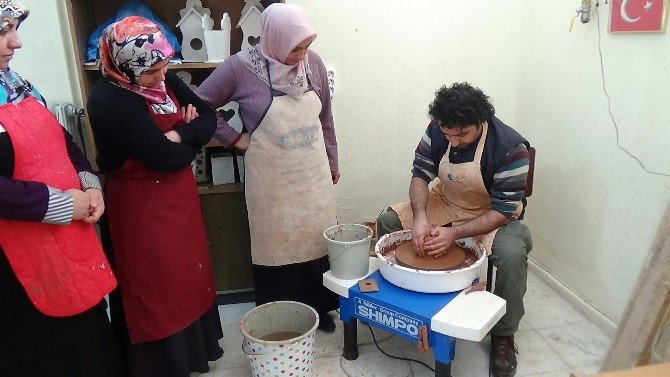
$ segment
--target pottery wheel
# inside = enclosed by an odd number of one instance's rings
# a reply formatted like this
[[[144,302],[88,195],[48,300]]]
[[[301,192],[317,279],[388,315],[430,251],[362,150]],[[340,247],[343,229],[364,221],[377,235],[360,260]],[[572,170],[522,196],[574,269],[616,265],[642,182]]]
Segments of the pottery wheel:
[[[465,254],[464,250],[457,246],[453,245],[449,248],[443,257],[437,258],[427,255],[422,258],[416,255],[412,241],[407,241],[399,245],[395,252],[395,258],[397,263],[402,266],[423,270],[448,270],[453,269],[463,263],[465,259]]]

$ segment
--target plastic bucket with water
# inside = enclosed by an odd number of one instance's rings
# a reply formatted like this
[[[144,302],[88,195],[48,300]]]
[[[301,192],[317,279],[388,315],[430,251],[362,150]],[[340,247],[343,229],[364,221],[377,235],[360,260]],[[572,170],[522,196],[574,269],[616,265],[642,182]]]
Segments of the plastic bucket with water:
[[[369,267],[369,255],[370,241],[373,234],[372,229],[366,226],[358,224],[343,224],[331,227],[325,230],[323,234],[328,246],[328,252],[331,271],[334,277],[342,279],[356,279],[367,275]]]
[[[242,349],[250,360],[252,376],[257,377],[283,376],[290,377],[310,377],[313,364],[315,335],[319,320],[317,312],[311,307],[305,304],[293,301],[277,301],[261,305],[248,312],[241,320],[240,329],[244,337]]]

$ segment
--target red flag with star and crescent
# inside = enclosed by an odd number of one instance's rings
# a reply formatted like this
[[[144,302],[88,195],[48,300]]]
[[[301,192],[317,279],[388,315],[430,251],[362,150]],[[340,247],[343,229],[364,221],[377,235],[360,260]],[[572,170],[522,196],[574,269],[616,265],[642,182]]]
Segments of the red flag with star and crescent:
[[[610,23],[610,32],[664,32],[665,20],[667,13],[667,1],[661,0],[612,0],[611,4]]]

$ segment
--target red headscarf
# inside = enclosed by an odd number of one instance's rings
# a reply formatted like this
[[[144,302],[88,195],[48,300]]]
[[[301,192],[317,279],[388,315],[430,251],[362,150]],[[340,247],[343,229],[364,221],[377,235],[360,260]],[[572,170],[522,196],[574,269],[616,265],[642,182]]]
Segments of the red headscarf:
[[[151,21],[137,16],[130,16],[110,25],[105,29],[100,39],[100,55],[98,64],[103,75],[112,79],[116,84],[145,98],[152,106],[157,113],[174,113],[178,110],[167,94],[164,81],[154,88],[145,87],[136,84],[138,78],[153,65],[171,57],[174,51],[157,25]]]

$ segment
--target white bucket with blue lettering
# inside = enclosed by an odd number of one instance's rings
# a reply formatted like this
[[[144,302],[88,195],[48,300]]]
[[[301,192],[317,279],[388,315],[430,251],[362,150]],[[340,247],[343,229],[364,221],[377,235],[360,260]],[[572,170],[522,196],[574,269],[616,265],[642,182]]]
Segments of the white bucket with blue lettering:
[[[323,234],[328,246],[328,253],[331,271],[333,276],[340,279],[358,279],[367,275],[369,268],[369,256],[370,244],[373,234],[372,229],[364,225],[356,224],[341,224],[326,229]]]
[[[312,369],[314,357],[314,351],[315,335],[319,320],[319,316],[313,308],[303,303],[292,301],[275,301],[258,306],[245,314],[240,323],[240,329],[244,337],[242,349],[251,362],[251,376],[256,377],[308,377],[312,376]],[[264,340],[266,339],[280,339],[278,340]]]

